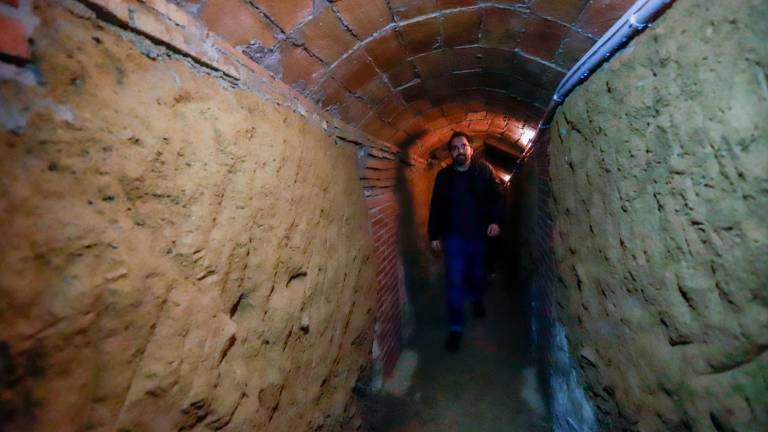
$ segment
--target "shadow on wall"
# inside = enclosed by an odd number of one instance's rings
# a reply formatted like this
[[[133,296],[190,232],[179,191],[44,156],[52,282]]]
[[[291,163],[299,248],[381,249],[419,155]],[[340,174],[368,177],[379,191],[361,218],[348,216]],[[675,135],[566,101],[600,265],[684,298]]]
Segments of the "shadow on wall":
[[[404,280],[405,300],[402,304],[402,337],[405,344],[413,337],[415,325],[416,313],[413,306],[413,291],[420,288],[431,273],[430,268],[430,259],[426,229],[431,191],[435,173],[424,170],[425,166],[406,157],[402,158],[398,166],[395,189],[400,211],[398,225],[399,241],[404,273]],[[412,136],[399,144],[401,155],[408,155],[424,133]]]
[[[549,135],[546,131],[539,135],[532,145],[532,151],[529,157],[519,165],[512,177],[506,225],[511,229],[506,245],[505,255],[514,263],[513,283],[525,292],[524,296],[529,314],[530,333],[541,388],[556,431],[572,431],[585,432],[598,430],[594,410],[583,389],[580,372],[570,355],[565,328],[559,320],[555,296],[556,286],[559,282],[552,243],[553,235],[552,194],[549,173],[549,158],[548,153]]]

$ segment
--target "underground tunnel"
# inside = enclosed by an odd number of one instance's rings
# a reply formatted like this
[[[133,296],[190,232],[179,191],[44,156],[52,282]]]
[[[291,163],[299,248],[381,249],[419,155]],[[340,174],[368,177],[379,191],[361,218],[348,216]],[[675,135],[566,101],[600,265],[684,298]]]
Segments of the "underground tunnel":
[[[768,146],[768,4],[763,0],[333,0],[0,0],[0,316],[0,431],[52,431],[757,431],[768,430]],[[504,205],[500,236],[490,241],[485,318],[468,315],[460,350],[446,353],[443,257],[431,250],[427,228],[436,174],[453,168],[447,140],[456,130],[469,134],[476,158],[492,167]]]

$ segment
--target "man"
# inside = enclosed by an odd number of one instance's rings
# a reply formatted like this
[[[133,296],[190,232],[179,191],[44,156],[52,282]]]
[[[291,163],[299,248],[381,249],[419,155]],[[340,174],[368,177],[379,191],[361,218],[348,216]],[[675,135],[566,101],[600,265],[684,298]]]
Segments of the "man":
[[[445,345],[446,351],[455,352],[459,347],[464,325],[464,305],[466,296],[472,301],[475,317],[482,318],[486,314],[482,298],[483,291],[486,281],[486,238],[499,236],[502,205],[501,193],[491,169],[486,163],[472,159],[473,153],[468,134],[456,131],[449,139],[448,145],[453,164],[438,171],[431,201],[428,228],[432,247],[436,252],[443,251],[446,269],[446,296],[448,313],[449,331]]]

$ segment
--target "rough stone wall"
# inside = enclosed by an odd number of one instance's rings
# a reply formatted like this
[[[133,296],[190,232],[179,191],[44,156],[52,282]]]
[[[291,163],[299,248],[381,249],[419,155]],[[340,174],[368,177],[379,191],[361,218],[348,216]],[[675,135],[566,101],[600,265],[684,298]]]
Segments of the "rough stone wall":
[[[768,88],[765,81],[768,68],[768,13],[763,0],[716,1],[680,0],[647,32],[570,96],[558,113],[552,126],[551,169],[557,221],[556,249],[558,266],[565,286],[559,296],[567,312],[571,344],[588,379],[590,391],[610,431],[624,426],[641,430],[768,430],[768,232],[764,218],[768,212]]]
[[[10,430],[62,431],[87,430],[331,430],[349,414],[350,391],[370,350],[375,288],[375,266],[353,146],[335,143],[322,129],[286,107],[278,106],[130,33],[93,18],[80,18],[50,2],[36,9],[40,24],[35,30],[33,63],[13,79],[0,81],[3,128],[0,132],[0,317],[0,428]]]

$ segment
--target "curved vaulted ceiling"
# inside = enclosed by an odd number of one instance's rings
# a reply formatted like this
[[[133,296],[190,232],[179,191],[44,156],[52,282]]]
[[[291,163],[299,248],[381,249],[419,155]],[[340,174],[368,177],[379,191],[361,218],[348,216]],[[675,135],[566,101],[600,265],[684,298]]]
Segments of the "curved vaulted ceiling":
[[[189,0],[180,2],[203,19],[211,30],[227,40],[246,55],[303,94],[346,122],[384,141],[399,145],[406,145],[419,156],[426,157],[434,152],[455,128],[482,137],[486,143],[518,155],[523,148],[520,137],[527,128],[535,128],[558,83],[569,69],[634,1],[629,0],[208,0]]]

